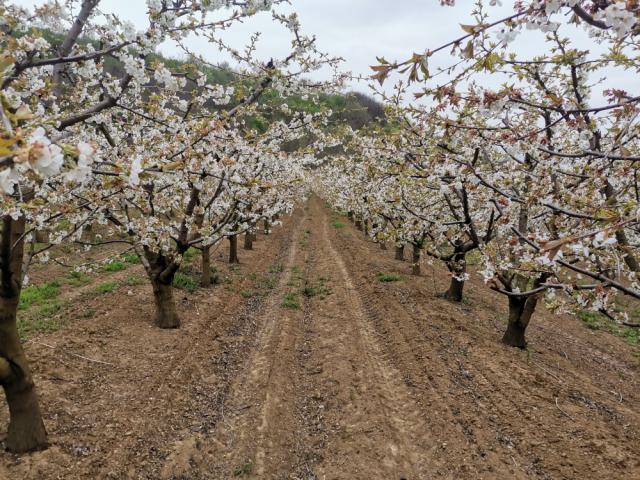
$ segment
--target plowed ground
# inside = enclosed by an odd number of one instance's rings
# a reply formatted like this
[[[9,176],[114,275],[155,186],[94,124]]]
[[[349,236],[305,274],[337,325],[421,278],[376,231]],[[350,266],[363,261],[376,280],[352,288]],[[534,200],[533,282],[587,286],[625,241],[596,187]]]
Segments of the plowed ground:
[[[589,330],[577,319],[538,312],[528,332],[531,347],[523,352],[500,345],[506,301],[479,284],[469,282],[466,303],[456,306],[436,296],[446,288],[447,276],[437,267],[423,266],[423,276],[411,278],[409,263],[393,260],[393,252],[382,250],[314,198],[269,236],[260,236],[254,252],[241,251],[240,270],[229,270],[234,282],[178,298],[184,325],[177,331],[159,331],[151,325],[153,310],[149,287],[141,286],[96,298],[81,297],[76,313],[91,307],[99,311],[92,319],[72,319],[58,332],[36,335],[24,346],[32,363],[52,444],[47,451],[19,457],[0,452],[0,479],[346,479],[640,479],[640,395],[638,350],[606,333]],[[377,272],[400,274],[398,282],[380,283]],[[7,411],[0,407],[0,425],[6,425]]]

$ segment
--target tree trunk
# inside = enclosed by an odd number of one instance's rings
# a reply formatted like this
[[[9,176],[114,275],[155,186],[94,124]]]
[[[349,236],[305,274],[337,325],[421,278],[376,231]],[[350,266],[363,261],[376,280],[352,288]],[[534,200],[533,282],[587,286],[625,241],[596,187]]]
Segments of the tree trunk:
[[[509,317],[507,329],[501,341],[507,345],[524,349],[527,345],[525,337],[525,331],[535,310],[538,300],[537,296],[524,297],[509,297]]]
[[[395,259],[400,261],[404,261],[404,245],[400,245],[402,246],[396,246],[395,249]]]
[[[347,214],[348,219],[352,222],[354,221],[354,216],[352,211],[349,211]]]
[[[36,230],[35,233],[35,239],[36,243],[40,243],[47,244],[49,243],[49,232],[41,230]]]
[[[370,235],[369,234],[369,222],[366,218],[364,221],[363,219],[363,231],[366,236]]]
[[[244,241],[244,249],[247,250],[253,250],[253,235],[251,232],[247,231],[245,234]]]
[[[412,275],[419,276],[421,272],[420,263],[420,248],[419,246],[414,244],[413,246],[412,257]]]
[[[264,220],[264,233],[265,235],[269,235],[270,231],[270,225],[269,220],[265,219]]]
[[[385,251],[387,250],[387,246],[385,242],[381,242],[380,245],[380,249]]]
[[[462,277],[466,272],[466,261],[463,253],[455,255],[451,262],[448,262],[447,266],[452,275],[452,276],[449,288],[444,294],[444,298],[454,302],[461,302],[463,298],[464,281],[456,277]]]
[[[202,255],[201,268],[201,275],[200,286],[207,288],[211,283],[210,250],[211,246],[206,246],[202,248],[201,255]]]
[[[47,444],[47,435],[42,418],[34,382],[17,332],[16,315],[22,283],[22,265],[24,250],[24,241],[25,219],[14,220],[7,216],[3,218],[0,266],[1,270],[0,303],[0,383],[4,390],[9,410],[9,423],[6,445],[8,450],[15,453],[21,453],[46,448]]]
[[[454,276],[452,276],[450,283],[449,289],[445,293],[443,296],[448,300],[455,302],[461,302],[463,299],[463,295],[464,281],[458,279]]]
[[[172,259],[160,253],[152,252],[148,247],[144,247],[144,256],[143,263],[152,286],[156,308],[155,323],[157,327],[164,329],[171,329],[180,327],[180,319],[177,314],[173,297],[173,280],[180,265]]]
[[[180,327],[180,320],[177,314],[173,297],[173,288],[171,283],[167,284],[157,280],[152,282],[156,310],[155,325],[162,329],[172,329]]]
[[[96,234],[95,229],[92,223],[90,223],[85,226],[84,227],[82,236],[84,240],[90,243],[95,243],[96,238]]]
[[[237,235],[233,235],[227,238],[229,238],[230,251],[229,252],[229,263],[232,264],[237,264],[241,263],[239,261],[237,249]]]
[[[363,227],[362,226],[362,222],[360,218],[358,217],[356,217],[355,222],[355,226],[358,230],[362,231]]]

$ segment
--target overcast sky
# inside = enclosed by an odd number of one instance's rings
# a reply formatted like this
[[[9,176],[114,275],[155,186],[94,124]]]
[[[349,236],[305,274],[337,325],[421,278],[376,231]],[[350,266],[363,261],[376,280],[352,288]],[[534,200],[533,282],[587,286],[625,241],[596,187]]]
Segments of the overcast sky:
[[[280,6],[275,9],[281,12],[297,11],[304,33],[316,35],[319,48],[331,54],[345,58],[345,69],[355,73],[369,76],[372,72],[369,67],[376,63],[376,56],[384,56],[387,60],[406,59],[413,51],[420,52],[427,47],[433,47],[450,40],[461,33],[459,23],[470,23],[471,0],[459,1],[465,6],[441,7],[438,0],[292,0],[292,7]],[[289,53],[290,37],[288,32],[273,22],[269,13],[261,13],[242,24],[238,24],[224,34],[225,41],[236,47],[242,47],[251,33],[259,31],[263,33],[259,53],[263,58],[282,57]],[[106,12],[114,13],[135,23],[139,28],[143,28],[146,22],[144,0],[101,0],[101,9]],[[227,60],[224,56],[201,40],[193,39],[189,45],[213,62]],[[41,4],[43,0],[12,0],[20,5],[31,6]],[[178,50],[169,46],[163,46],[164,53],[178,57]],[[366,85],[354,85],[355,89],[366,90]]]
[[[292,0],[292,6],[277,6],[276,10],[283,13],[298,12],[303,31],[308,35],[316,35],[319,50],[345,58],[344,69],[367,77],[371,75],[370,66],[376,64],[376,56],[382,56],[390,61],[407,59],[414,52],[420,53],[448,42],[462,34],[460,24],[474,24],[470,14],[473,7],[473,0],[458,0],[456,7],[442,7],[439,0]],[[255,32],[263,32],[258,55],[266,61],[270,58],[281,58],[289,54],[290,34],[284,28],[273,22],[270,13],[263,12],[224,32],[224,41],[236,48],[242,48],[251,34]],[[122,18],[132,21],[140,30],[146,26],[146,2],[142,0],[102,0],[100,6],[104,12],[117,14]],[[547,50],[541,32],[526,32],[511,46],[526,56],[543,53],[540,48]],[[188,46],[215,64],[229,59],[200,38],[192,38]],[[621,75],[611,71],[609,81],[620,87],[631,86],[634,80],[630,74]],[[562,27],[574,29],[569,34],[582,45],[593,47],[593,42],[583,32],[572,27]],[[492,19],[501,18],[513,11],[513,3],[506,0],[503,7],[494,7]],[[434,66],[449,64],[448,52],[444,51],[432,60]],[[180,50],[170,45],[163,45],[163,53],[175,57],[180,56]],[[13,0],[14,3],[29,6],[41,4],[43,0]],[[367,82],[359,84],[353,83],[350,88],[367,92]],[[393,82],[385,84],[387,90],[391,89]]]

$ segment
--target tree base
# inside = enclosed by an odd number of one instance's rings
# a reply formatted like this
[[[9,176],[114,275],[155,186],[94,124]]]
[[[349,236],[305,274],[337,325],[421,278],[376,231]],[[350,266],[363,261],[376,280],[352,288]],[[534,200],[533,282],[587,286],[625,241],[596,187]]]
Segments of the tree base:
[[[458,303],[462,302],[463,298],[463,294],[464,282],[459,281],[454,278],[452,278],[450,286],[448,290],[444,292],[441,296],[447,300],[453,302]]]
[[[181,323],[176,311],[173,296],[172,284],[166,285],[158,282],[154,286],[154,297],[156,308],[155,324],[158,328],[165,329],[174,329],[179,328]]]
[[[170,330],[168,329],[176,329],[180,327],[181,323],[179,318],[176,314],[168,316],[162,315],[157,315],[155,320],[155,324],[158,328]]]
[[[13,453],[24,453],[48,448],[47,435],[40,411],[37,394],[31,378],[21,377],[5,386],[5,392],[10,412],[10,419],[6,444],[7,450]]]
[[[520,324],[516,323],[509,323],[506,331],[502,339],[502,343],[509,346],[524,349],[528,346],[525,338],[525,329]]]

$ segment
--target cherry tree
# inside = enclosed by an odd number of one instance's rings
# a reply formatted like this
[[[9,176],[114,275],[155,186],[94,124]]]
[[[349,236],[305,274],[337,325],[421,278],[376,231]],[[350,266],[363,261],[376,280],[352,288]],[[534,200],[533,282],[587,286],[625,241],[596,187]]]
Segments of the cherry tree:
[[[0,63],[0,118],[2,122],[0,186],[3,226],[1,252],[0,378],[11,410],[7,446],[16,453],[46,446],[46,435],[33,382],[16,329],[16,309],[29,262],[36,258],[45,260],[51,248],[62,242],[79,241],[83,230],[93,222],[112,222],[131,235],[154,240],[140,245],[148,274],[159,283],[159,296],[167,295],[164,284],[177,266],[153,247],[178,240],[179,248],[222,232],[233,206],[224,200],[229,195],[207,187],[224,183],[226,156],[242,159],[259,155],[245,151],[246,139],[225,122],[234,117],[234,109],[219,114],[218,118],[190,118],[189,111],[201,113],[207,102],[219,103],[234,94],[220,85],[209,84],[207,77],[198,67],[172,72],[160,62],[152,62],[152,55],[161,43],[169,40],[180,45],[193,32],[201,33],[222,48],[220,36],[230,25],[282,1],[217,2],[181,1],[148,1],[148,27],[140,32],[127,22],[98,10],[99,0],[46,3],[31,12],[6,2],[0,3],[2,56]],[[311,40],[298,38],[292,56],[281,65],[267,64],[264,69],[272,72],[294,60],[306,69],[318,65],[308,52],[313,51]],[[179,218],[179,229],[171,230],[160,222],[140,222],[142,199],[167,218]],[[49,244],[25,254],[25,243],[39,230],[50,230]],[[258,71],[262,81],[252,94],[243,98],[237,108],[251,104],[274,79]],[[293,31],[298,28],[296,16],[274,16]],[[160,177],[161,191],[149,187],[149,177]],[[195,93],[179,92],[189,81],[197,85]],[[221,148],[206,148],[205,141],[215,146],[222,138],[230,143]],[[207,225],[198,225],[196,220],[206,214],[213,220]],[[175,323],[170,310],[161,316]],[[215,209],[203,210],[203,203]]]
[[[421,82],[416,98],[433,100],[440,117],[430,121],[447,129],[441,147],[448,154],[458,153],[448,138],[463,137],[464,132],[473,132],[475,153],[459,157],[455,176],[485,194],[497,210],[495,240],[482,246],[484,266],[483,274],[490,286],[510,298],[509,324],[503,342],[522,347],[526,344],[524,332],[542,294],[552,309],[590,308],[614,317],[607,306],[617,292],[636,298],[637,255],[635,251],[637,194],[635,169],[637,97],[614,85],[604,85],[597,76],[623,78],[635,69],[633,58],[636,49],[638,6],[633,2],[532,1],[515,3],[515,14],[492,22],[489,15],[496,3],[477,2],[474,7],[475,25],[463,25],[464,35],[402,63],[381,60],[373,77],[382,83],[394,70],[401,70],[411,83]],[[572,22],[584,27],[594,39],[594,52],[577,49],[561,31],[560,13],[572,12]],[[542,51],[531,59],[508,47],[526,30],[543,31]],[[430,72],[429,63],[437,53],[449,48],[459,57],[456,63]],[[420,106],[407,107],[407,115],[420,115]],[[494,77],[504,83],[497,89],[478,85],[497,84]]]

